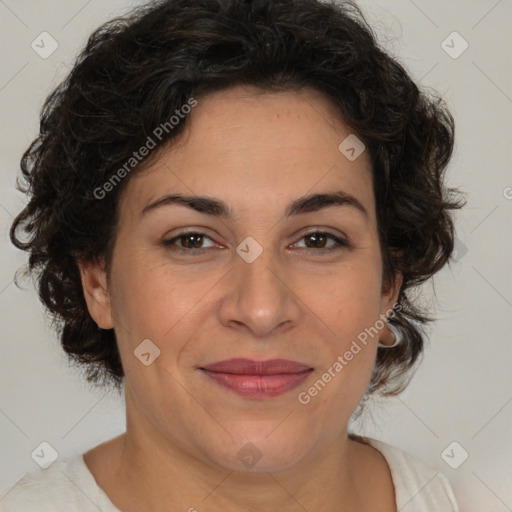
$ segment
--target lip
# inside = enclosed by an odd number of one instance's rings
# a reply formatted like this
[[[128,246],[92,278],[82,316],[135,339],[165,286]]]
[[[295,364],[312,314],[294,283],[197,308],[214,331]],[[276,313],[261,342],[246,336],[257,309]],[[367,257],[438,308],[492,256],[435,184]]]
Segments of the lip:
[[[242,358],[238,358],[218,362],[199,368],[203,373],[223,387],[229,389],[242,396],[257,398],[271,398],[287,392],[301,384],[312,372],[313,368],[297,362],[283,359],[276,359],[264,361],[259,361]]]
[[[263,361],[254,360],[245,358],[235,358],[221,361],[202,367],[202,369],[214,372],[226,373],[244,375],[261,375],[294,374],[312,369],[311,367],[294,361],[283,359],[274,359]]]

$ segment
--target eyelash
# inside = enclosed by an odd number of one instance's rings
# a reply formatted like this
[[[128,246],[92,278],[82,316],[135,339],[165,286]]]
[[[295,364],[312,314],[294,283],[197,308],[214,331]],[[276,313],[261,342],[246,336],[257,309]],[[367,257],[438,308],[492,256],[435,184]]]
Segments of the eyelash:
[[[208,248],[198,249],[190,249],[172,245],[175,242],[183,238],[194,235],[209,239],[213,241],[208,235],[200,232],[191,231],[182,233],[176,236],[171,239],[162,241],[162,245],[168,249],[176,252],[200,255],[209,249]],[[336,245],[326,248],[305,248],[306,250],[318,253],[330,253],[342,249],[350,248],[351,246],[348,241],[327,232],[319,231],[313,231],[302,236],[300,240],[315,235],[323,235],[330,239],[335,241]]]

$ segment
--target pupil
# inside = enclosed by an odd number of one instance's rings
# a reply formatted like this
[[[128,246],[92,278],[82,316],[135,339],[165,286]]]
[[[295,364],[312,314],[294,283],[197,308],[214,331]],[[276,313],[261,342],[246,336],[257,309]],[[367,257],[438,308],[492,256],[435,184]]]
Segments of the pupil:
[[[318,247],[318,242],[325,241],[325,236],[320,234],[313,234],[306,237],[310,240],[315,240],[317,241],[312,243],[314,243],[313,247]],[[308,246],[310,246],[309,243]]]
[[[199,248],[201,244],[202,235],[198,235],[190,234],[183,237],[182,241],[185,240],[195,239],[195,243],[194,240],[190,245],[188,242],[184,244],[186,247],[193,248]]]

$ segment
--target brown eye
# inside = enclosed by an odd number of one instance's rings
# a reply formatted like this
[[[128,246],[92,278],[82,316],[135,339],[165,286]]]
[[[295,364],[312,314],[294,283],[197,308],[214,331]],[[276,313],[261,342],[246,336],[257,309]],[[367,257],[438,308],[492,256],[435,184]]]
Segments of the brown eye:
[[[319,233],[314,233],[309,235],[308,235],[304,238],[312,243],[310,244],[306,243],[307,247],[320,248],[325,248],[328,238],[325,234]]]
[[[203,240],[203,236],[199,234],[186,234],[188,235],[183,235],[179,237],[179,239],[184,247],[191,249],[197,249],[202,247],[200,247],[201,245]],[[185,243],[182,242],[185,241]]]
[[[171,239],[162,241],[163,246],[176,251],[193,253],[203,252],[208,248],[203,246],[204,240],[213,240],[203,233],[195,232],[190,232],[188,233],[182,233]],[[212,244],[210,247],[214,246],[216,244]]]
[[[313,232],[303,236],[301,240],[306,240],[305,247],[307,249],[316,250],[320,251],[327,252],[343,248],[344,247],[350,247],[349,243],[345,240],[332,234],[323,232]],[[334,243],[329,246],[327,244],[331,239]]]

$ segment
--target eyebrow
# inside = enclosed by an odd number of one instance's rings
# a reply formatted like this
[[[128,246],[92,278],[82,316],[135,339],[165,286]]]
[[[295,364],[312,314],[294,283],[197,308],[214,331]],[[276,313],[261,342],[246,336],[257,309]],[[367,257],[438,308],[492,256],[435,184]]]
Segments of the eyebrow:
[[[335,192],[310,194],[294,201],[286,207],[285,218],[289,217],[318,211],[325,208],[335,206],[348,206],[361,213],[368,219],[368,212],[357,198],[343,191],[337,191]],[[145,206],[141,212],[141,217],[149,212],[158,208],[171,205],[177,205],[189,208],[197,212],[206,214],[221,218],[228,219],[233,218],[233,211],[229,205],[220,200],[205,196],[185,196],[181,194],[169,194]]]

